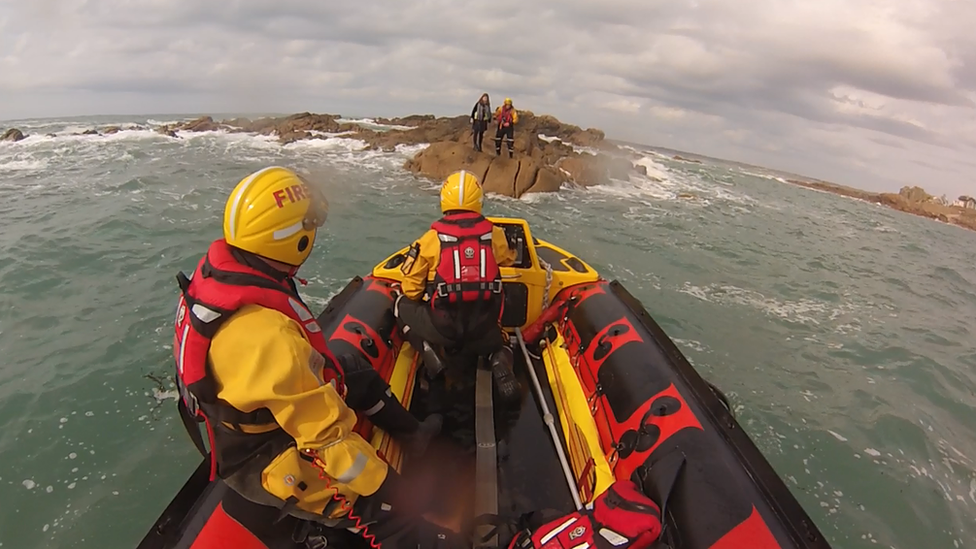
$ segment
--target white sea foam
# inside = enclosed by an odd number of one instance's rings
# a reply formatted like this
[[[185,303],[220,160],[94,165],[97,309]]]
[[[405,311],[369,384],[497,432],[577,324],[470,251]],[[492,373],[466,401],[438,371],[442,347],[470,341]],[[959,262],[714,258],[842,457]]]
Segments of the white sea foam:
[[[777,317],[787,322],[802,324],[816,325],[839,320],[856,311],[859,307],[852,302],[832,303],[809,299],[790,301],[767,297],[759,292],[727,284],[710,284],[702,287],[686,281],[677,291],[705,301],[727,305],[747,306],[758,310],[767,315]]]
[[[661,180],[667,180],[670,176],[670,170],[665,166],[656,162],[651,157],[645,156],[633,163],[636,165],[644,167],[647,171],[647,176]]]
[[[376,120],[372,118],[350,119],[340,118],[335,120],[340,123],[354,123],[370,129],[393,130],[409,130],[414,128],[412,126],[398,125],[383,124],[376,122]]]
[[[632,162],[636,166],[643,166],[647,171],[647,176],[637,174],[631,175],[627,181],[613,180],[606,184],[589,187],[588,190],[613,196],[640,200],[646,198],[659,202],[679,200],[692,207],[710,207],[717,201],[724,204],[733,211],[748,212],[750,208],[760,205],[758,201],[738,190],[724,185],[716,185],[694,174],[688,174],[672,168],[658,161],[660,155],[648,154]]]
[[[600,150],[592,147],[582,146],[566,142],[559,137],[549,136],[545,134],[537,134],[538,138],[549,143],[557,141],[569,146],[577,153],[584,154],[596,155],[600,153]]]
[[[300,140],[284,145],[285,149],[305,150],[314,149],[328,151],[333,151],[352,152],[365,150],[368,145],[365,141],[354,139],[339,137],[328,137],[323,138]]]
[[[17,158],[15,157],[9,160],[0,160],[0,173],[9,172],[39,172],[47,169],[48,163],[46,159],[26,158]]]

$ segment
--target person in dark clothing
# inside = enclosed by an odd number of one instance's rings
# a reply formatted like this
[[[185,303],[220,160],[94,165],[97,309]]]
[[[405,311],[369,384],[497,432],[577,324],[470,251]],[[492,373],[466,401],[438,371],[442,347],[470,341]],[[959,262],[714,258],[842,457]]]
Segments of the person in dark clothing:
[[[518,120],[518,114],[514,107],[510,98],[506,98],[503,106],[496,109],[495,118],[497,121],[497,125],[495,137],[496,155],[501,155],[501,149],[502,139],[505,138],[510,158],[512,158],[514,153],[514,127]]]
[[[484,93],[472,109],[470,119],[472,126],[474,145],[475,150],[481,152],[482,148],[483,136],[487,129],[492,117],[489,94]]]

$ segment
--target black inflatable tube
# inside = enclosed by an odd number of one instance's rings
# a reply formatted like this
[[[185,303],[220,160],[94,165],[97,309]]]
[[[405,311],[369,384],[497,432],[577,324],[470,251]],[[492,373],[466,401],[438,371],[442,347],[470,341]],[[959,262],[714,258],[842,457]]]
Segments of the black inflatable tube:
[[[768,509],[774,513],[778,523],[768,524],[774,531],[780,527],[788,533],[795,547],[810,549],[829,549],[829,545],[817,527],[748,435],[741,428],[733,416],[710,386],[693,367],[671,339],[648,313],[641,302],[626,290],[619,281],[615,280],[608,285],[612,292],[637,320],[669,360],[673,373],[678,378],[675,386],[690,393],[691,406],[699,408],[714,431],[720,434],[727,448],[747,474],[745,481],[750,482],[758,489]]]

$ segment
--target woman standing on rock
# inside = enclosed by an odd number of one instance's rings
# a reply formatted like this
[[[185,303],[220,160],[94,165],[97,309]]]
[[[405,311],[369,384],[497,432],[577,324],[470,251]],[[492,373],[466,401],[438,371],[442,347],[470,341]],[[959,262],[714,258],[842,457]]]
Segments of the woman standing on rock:
[[[471,120],[475,150],[480,152],[482,149],[483,136],[487,129],[492,117],[492,113],[490,105],[490,99],[488,94],[484,93],[473,108],[470,116]]]

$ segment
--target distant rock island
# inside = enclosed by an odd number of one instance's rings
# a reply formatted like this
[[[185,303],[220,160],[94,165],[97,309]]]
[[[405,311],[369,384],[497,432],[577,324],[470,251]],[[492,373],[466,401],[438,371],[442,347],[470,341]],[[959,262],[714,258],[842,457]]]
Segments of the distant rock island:
[[[976,230],[976,199],[968,196],[960,196],[955,202],[943,197],[936,197],[928,194],[923,188],[916,186],[903,186],[898,193],[875,193],[822,181],[804,181],[793,179],[786,179],[788,183],[812,189],[849,197],[883,205],[893,209],[919,216],[937,220],[972,230]]]
[[[557,191],[565,180],[581,186],[605,184],[612,178],[626,180],[631,174],[648,175],[645,167],[634,162],[643,156],[609,142],[601,130],[591,128],[585,129],[562,122],[553,117],[520,110],[515,133],[515,156],[509,159],[504,147],[500,156],[494,155],[493,129],[485,133],[484,153],[472,148],[472,133],[468,116],[438,117],[431,115],[413,115],[389,119],[379,118],[374,121],[386,128],[369,128],[358,122],[344,121],[340,115],[305,112],[282,117],[267,117],[254,120],[243,118],[216,121],[208,115],[189,121],[155,127],[156,132],[179,139],[178,132],[220,131],[276,136],[282,144],[311,139],[320,139],[337,135],[363,141],[369,149],[392,151],[399,145],[429,145],[405,162],[404,168],[418,175],[438,180],[452,172],[464,168],[479,176],[486,191],[517,198],[529,193]],[[964,196],[955,201],[933,197],[917,186],[903,187],[899,193],[874,193],[822,181],[787,179],[791,184],[884,205],[900,211],[976,230],[976,199]],[[16,127],[0,133],[0,141],[19,141],[28,137]],[[118,125],[90,130],[80,133],[86,135],[108,135],[122,131]],[[673,160],[701,164],[702,161],[674,155]]]

